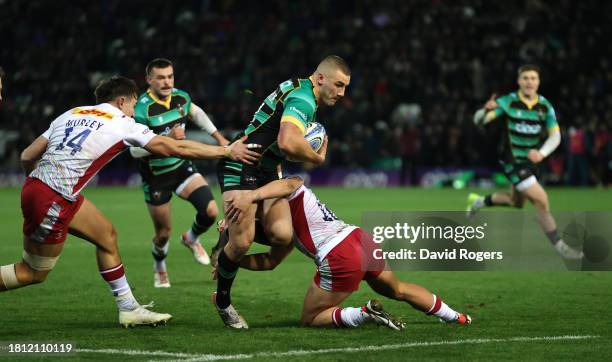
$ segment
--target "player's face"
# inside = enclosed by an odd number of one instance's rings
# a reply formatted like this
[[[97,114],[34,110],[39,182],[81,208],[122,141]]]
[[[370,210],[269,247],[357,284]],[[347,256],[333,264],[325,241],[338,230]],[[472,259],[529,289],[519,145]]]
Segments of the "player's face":
[[[335,105],[337,101],[343,97],[345,93],[346,88],[350,82],[350,76],[348,76],[339,70],[335,70],[335,72],[331,72],[327,75],[320,75],[321,79],[319,80],[320,88],[319,87],[320,95],[320,100],[322,100],[324,104],[331,106]]]
[[[147,81],[150,88],[153,92],[158,98],[164,99],[170,96],[174,87],[174,80],[173,67],[169,66],[164,68],[152,68],[151,73],[147,77]]]
[[[525,71],[520,74],[518,80],[519,89],[522,94],[528,97],[536,96],[540,83],[538,72],[534,71]]]

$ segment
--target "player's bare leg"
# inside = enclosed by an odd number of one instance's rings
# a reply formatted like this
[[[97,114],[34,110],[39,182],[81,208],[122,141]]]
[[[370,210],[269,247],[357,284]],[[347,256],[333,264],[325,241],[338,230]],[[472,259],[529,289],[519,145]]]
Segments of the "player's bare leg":
[[[420,285],[407,283],[399,280],[392,271],[383,271],[375,278],[370,278],[367,281],[371,288],[378,293],[389,298],[407,302],[414,308],[428,314],[437,316],[443,321],[448,323],[471,324],[471,316],[454,311],[439,298]]]
[[[375,300],[371,300],[361,307],[340,307],[341,303],[353,293],[349,292],[331,292],[322,289],[313,281],[307,291],[304,302],[301,319],[301,323],[306,326],[315,327],[357,327],[364,323],[372,321],[395,330],[399,330],[404,328],[404,324],[401,320],[390,315],[383,310],[381,303]]]
[[[522,193],[517,191],[513,184],[510,192],[496,192],[490,195],[484,196],[474,193],[469,193],[467,201],[467,216],[471,217],[480,209],[484,207],[500,206],[504,206],[518,208],[523,208],[524,205],[525,197]]]
[[[181,239],[182,244],[188,248],[192,253],[196,261],[201,264],[206,265],[210,264],[210,258],[201,244],[198,237],[209,229],[214,223],[218,215],[218,208],[208,185],[204,177],[197,173],[191,176],[180,185],[176,191],[177,195],[183,199],[190,202],[196,210],[196,216],[189,230],[182,234]]]
[[[352,294],[347,292],[329,292],[318,287],[313,281],[307,291],[304,301],[301,319],[301,323],[306,326],[317,327],[335,327],[333,313],[344,300]]]
[[[171,206],[170,202],[160,205],[156,205],[146,204],[154,226],[155,234],[152,241],[152,253],[154,260],[154,286],[157,288],[169,288],[171,285],[169,280],[165,258],[167,257],[169,249],[169,241],[171,230]]]
[[[123,326],[164,324],[173,317],[168,314],[151,312],[137,302],[133,295],[126,278],[123,265],[117,248],[117,234],[112,224],[92,203],[85,199],[79,210],[69,224],[69,233],[92,243],[96,246],[96,255],[100,274],[108,284],[115,298],[119,311],[119,321]]]
[[[287,200],[283,198],[279,199],[274,199],[264,200],[261,211],[262,211],[261,221],[267,237],[271,244],[280,245],[290,245],[293,234],[293,230],[290,207]]]
[[[567,259],[576,260],[582,259],[583,255],[582,252],[571,247],[564,242],[558,232],[556,223],[554,218],[550,212],[548,197],[546,192],[538,182],[535,183],[521,192],[532,202],[536,210],[537,220],[543,231],[558,253],[563,257]]]
[[[239,266],[239,262],[246,253],[253,241],[255,230],[255,217],[257,205],[253,204],[243,213],[242,218],[239,222],[235,220],[227,220],[227,225],[229,229],[229,241],[220,253],[218,258],[217,265],[218,280],[217,281],[217,291],[213,297],[214,303],[220,315],[226,326],[239,329],[248,327],[245,321],[237,312],[231,304],[231,288]],[[244,190],[231,190],[223,193],[224,211],[229,207],[230,202],[236,194],[248,192]]]
[[[60,254],[63,247],[63,243],[57,244],[44,244],[31,240],[24,236],[24,258],[19,262],[13,264],[0,266],[0,291],[20,288],[28,285],[40,283],[46,280],[47,276],[53,268]]]

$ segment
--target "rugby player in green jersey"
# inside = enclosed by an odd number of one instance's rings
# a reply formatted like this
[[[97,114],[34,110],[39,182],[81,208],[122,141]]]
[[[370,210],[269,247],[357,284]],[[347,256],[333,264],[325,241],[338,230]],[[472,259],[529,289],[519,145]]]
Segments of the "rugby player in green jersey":
[[[227,159],[220,161],[218,165],[218,175],[223,195],[224,211],[238,195],[258,188],[279,178],[279,165],[283,159],[288,158],[297,162],[307,162],[317,165],[324,164],[327,148],[327,137],[318,153],[313,151],[304,137],[305,128],[312,122],[316,121],[316,112],[319,105],[333,106],[342,97],[350,81],[350,69],[342,58],[331,55],[322,60],[313,74],[308,79],[291,79],[281,83],[271,94],[266,97],[254,114],[249,124],[239,136],[247,135],[247,142],[262,145],[261,157],[258,163],[253,166]],[[241,260],[248,250],[254,238],[256,213],[271,243],[285,245],[290,244],[293,233],[291,216],[287,199],[275,198],[253,204],[245,211],[239,220],[227,220],[230,234],[229,242],[219,253],[217,264],[218,278],[217,291],[213,296],[216,307],[225,325],[234,328],[248,328],[246,321],[239,315],[232,305],[230,295],[231,287]]]
[[[537,165],[557,148],[561,140],[561,135],[552,104],[537,92],[540,84],[540,69],[534,65],[524,65],[518,69],[518,80],[519,90],[495,99],[494,94],[483,107],[474,114],[474,121],[476,125],[486,124],[498,119],[505,122],[506,127],[504,146],[504,153],[500,162],[507,177],[512,183],[511,192],[498,192],[485,196],[474,194],[468,195],[468,216],[472,215],[482,207],[499,206],[523,207],[525,199],[529,200],[536,209],[538,223],[558,253],[566,259],[582,259],[583,253],[572,248],[563,241],[558,232],[556,223],[550,212],[548,197],[546,192],[536,178]],[[540,135],[545,128],[549,134],[544,142],[540,142]]]
[[[196,216],[190,228],[181,235],[181,243],[191,250],[197,263],[206,265],[210,263],[210,259],[197,237],[206,231],[215,221],[218,214],[217,206],[206,180],[198,171],[192,161],[174,157],[149,156],[142,159],[140,163],[140,173],[142,177],[145,200],[155,229],[152,250],[154,261],[154,286],[158,288],[166,288],[170,286],[165,259],[168,253],[171,230],[171,211],[170,202],[173,192],[183,199],[190,202],[196,210]],[[220,145],[225,146],[229,144],[228,140],[219,132],[202,108],[193,103],[189,94],[174,87],[174,71],[172,61],[160,58],[150,61],[146,68],[146,78],[150,88],[140,96],[135,108],[135,121],[146,125],[159,135],[167,135],[180,140],[185,138],[185,126],[187,121],[191,121],[212,136]],[[140,150],[136,149],[132,153],[136,158]]]

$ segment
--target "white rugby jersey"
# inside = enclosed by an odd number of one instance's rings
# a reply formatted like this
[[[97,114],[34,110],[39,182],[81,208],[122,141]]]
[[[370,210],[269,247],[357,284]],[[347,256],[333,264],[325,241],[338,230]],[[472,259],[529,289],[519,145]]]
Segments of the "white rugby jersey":
[[[96,173],[116,156],[130,146],[144,147],[155,135],[147,126],[137,123],[117,108],[107,103],[94,106],[87,106],[74,108],[57,117],[51,124],[48,130],[41,135],[50,141],[46,150],[36,168],[29,176],[40,180],[67,199],[71,201],[75,201],[81,191]]]
[[[298,240],[293,239],[297,248],[307,255],[315,259],[316,263],[319,265],[330,251],[339,244],[353,231],[358,227],[348,224],[337,218],[335,214],[319,201],[312,191],[304,186],[302,186],[289,197],[289,201],[293,222],[294,232]]]

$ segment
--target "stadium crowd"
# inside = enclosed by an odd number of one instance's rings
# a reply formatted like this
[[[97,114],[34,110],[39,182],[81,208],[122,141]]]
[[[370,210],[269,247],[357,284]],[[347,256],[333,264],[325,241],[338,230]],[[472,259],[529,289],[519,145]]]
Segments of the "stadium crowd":
[[[331,137],[328,166],[398,167],[401,160],[407,173],[424,166],[496,166],[496,149],[500,142],[495,124],[484,130],[473,126],[472,115],[493,93],[501,95],[516,89],[516,69],[523,63],[536,63],[542,68],[541,92],[555,107],[564,142],[547,162],[549,181],[585,185],[612,182],[612,65],[608,55],[612,53],[612,29],[606,20],[612,18],[612,3],[604,0],[570,1],[525,0],[512,2],[417,0],[401,1],[347,0],[250,2],[199,0],[181,2],[121,1],[60,1],[0,1],[0,31],[3,35],[0,62],[6,73],[0,116],[0,162],[0,169],[18,168],[18,153],[43,131],[62,109],[93,102],[92,89],[102,76],[119,73],[135,79],[145,89],[144,67],[148,60],[162,55],[175,61],[176,87],[187,90],[227,134],[246,125],[261,99],[281,81],[296,75],[307,77],[321,56],[334,53],[346,58],[354,73],[346,96],[335,110],[321,110],[321,120]]]

